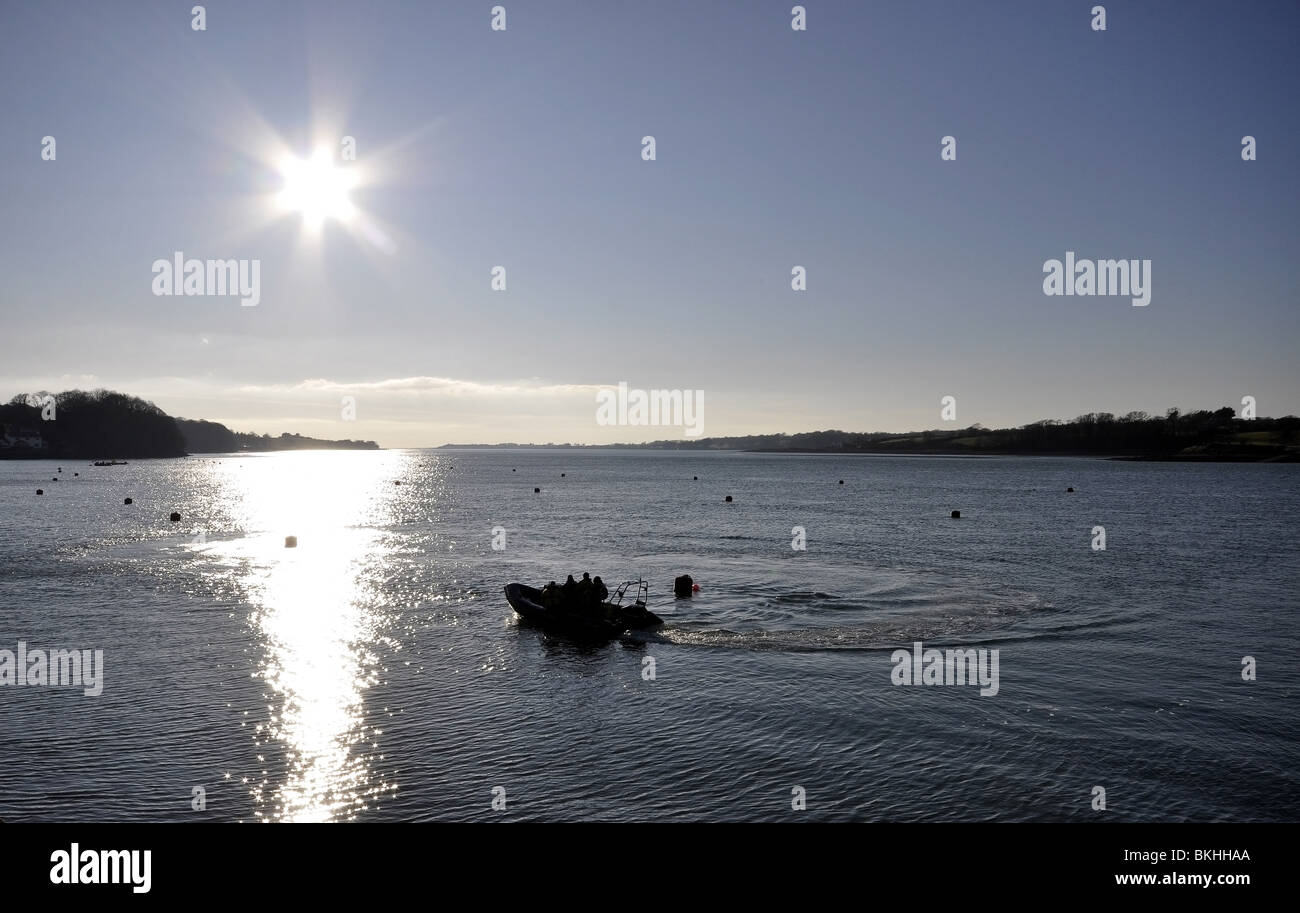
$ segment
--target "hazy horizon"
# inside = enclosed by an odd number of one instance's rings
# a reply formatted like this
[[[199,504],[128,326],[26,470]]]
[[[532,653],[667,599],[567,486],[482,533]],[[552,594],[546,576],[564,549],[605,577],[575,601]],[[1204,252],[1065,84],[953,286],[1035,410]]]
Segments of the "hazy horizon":
[[[773,431],[743,432],[728,434],[702,434],[692,439],[683,435],[599,442],[583,442],[554,439],[539,441],[509,440],[463,440],[426,444],[387,445],[382,439],[375,441],[381,449],[435,449],[447,446],[474,447],[498,447],[514,445],[535,447],[606,446],[613,444],[626,446],[649,445],[674,440],[684,441],[766,435],[792,435],[833,431],[862,434],[943,431],[979,426],[991,430],[1022,427],[1027,423],[1011,426],[990,426],[977,421],[963,424],[933,424],[929,426],[897,429],[855,428],[832,426]],[[346,435],[330,438],[333,429],[355,427],[352,423],[342,425],[336,420],[316,421],[324,430],[319,434],[305,431],[296,427],[279,427],[271,419],[269,427],[254,429],[243,427],[229,420],[199,415],[185,415],[169,413],[173,418],[197,421],[217,422],[237,433],[268,434],[275,437],[285,433],[336,440],[346,439]],[[1146,412],[1150,417],[1159,418],[1167,414],[1167,409],[1153,410],[1127,409],[1122,411],[1090,410],[1077,416],[1045,416],[1034,421],[1050,421],[1069,422],[1089,412],[1100,414],[1110,413],[1116,419],[1134,412]],[[1180,404],[1169,407],[1186,414],[1202,410],[1213,411],[1227,407],[1232,408],[1231,404],[1184,406]],[[57,394],[71,391],[42,389],[35,393]],[[285,419],[286,422],[301,422],[309,425],[313,420]],[[1260,419],[1267,420],[1286,416],[1256,415]],[[136,395],[127,389],[112,392]],[[352,436],[356,440],[374,440]]]
[[[233,2],[208,7],[205,30],[194,31],[189,10],[165,4],[6,6],[0,12],[0,72],[12,90],[5,120],[0,259],[5,269],[0,387],[12,393],[102,387],[147,398],[172,415],[219,421],[236,431],[374,440],[390,448],[505,442],[637,443],[683,436],[679,428],[597,423],[596,392],[614,386],[704,393],[700,436],[1012,426],[1085,413],[1213,409],[1255,396],[1260,416],[1300,413],[1294,256],[1300,225],[1293,89],[1300,71],[1291,43],[1300,9],[1199,3],[1110,5],[1106,31],[1093,31],[1087,4],[808,4],[807,31],[791,30],[790,4],[656,4],[653,8],[507,4],[508,28],[492,30],[488,4],[275,5]],[[275,206],[284,154],[305,158],[324,147],[355,180],[353,215],[312,228]],[[255,308],[232,297],[155,295],[153,264],[179,253],[198,260],[256,259],[262,272]],[[1149,261],[1150,300],[1044,295],[1044,263],[1064,256]],[[940,159],[942,137],[956,138],[956,161]],[[1257,139],[1258,160],[1242,161],[1245,135]],[[355,140],[356,162],[339,160],[343,137]],[[793,267],[806,268],[806,291],[791,289]],[[507,289],[492,290],[494,266],[507,268]],[[955,419],[940,418],[943,396],[955,396]],[[655,136],[656,159],[642,159],[643,136]],[[42,158],[44,137],[58,141],[54,160]],[[355,420],[343,420],[342,398],[352,397]]]

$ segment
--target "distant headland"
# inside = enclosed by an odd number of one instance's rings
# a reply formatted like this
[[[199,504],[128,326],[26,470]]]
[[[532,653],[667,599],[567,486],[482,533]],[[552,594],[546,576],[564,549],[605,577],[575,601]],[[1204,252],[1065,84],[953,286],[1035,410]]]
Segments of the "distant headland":
[[[171,417],[153,404],[125,394],[103,390],[90,392],[74,390],[56,394],[19,395],[0,407],[0,459],[30,459],[53,458],[102,459],[180,457],[193,453],[257,452],[316,449],[379,450],[375,441],[323,440],[285,433],[278,437],[234,432],[220,423]]]
[[[1119,417],[1109,413],[1089,413],[1071,421],[1045,420],[1015,428],[987,429],[978,424],[964,428],[893,433],[889,432],[860,433],[832,430],[793,434],[778,434],[654,441],[645,443],[593,445],[547,444],[444,445],[448,448],[493,447],[557,447],[591,449],[642,449],[704,451],[732,450],[783,453],[974,455],[1074,455],[1121,459],[1226,462],[1300,462],[1300,417],[1240,419],[1230,406],[1213,411],[1184,412],[1170,408],[1163,417],[1135,411]]]

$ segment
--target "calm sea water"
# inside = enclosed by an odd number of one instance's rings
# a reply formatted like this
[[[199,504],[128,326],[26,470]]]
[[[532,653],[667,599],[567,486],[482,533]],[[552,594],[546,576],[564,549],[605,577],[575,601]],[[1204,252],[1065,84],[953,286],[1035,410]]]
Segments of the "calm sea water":
[[[1140,464],[1077,459],[872,457],[483,450],[284,454],[135,462],[110,469],[44,461],[0,463],[0,649],[103,649],[105,689],[0,686],[0,819],[52,820],[1300,820],[1297,585],[1300,581],[1300,494],[1296,466]],[[644,575],[666,628],[599,646],[573,644],[518,622],[502,597],[505,582],[539,583],[587,570],[611,582]],[[893,686],[891,652],[917,640],[929,647],[999,649],[999,693],[983,697],[976,686]],[[694,600],[672,600],[671,580],[690,572],[702,588]],[[1258,680],[1242,681],[1242,657],[1256,657]],[[794,526],[806,530],[806,551],[791,549]],[[1093,526],[1105,526],[1106,550],[1093,550]],[[794,788],[806,791],[806,811],[791,810]],[[1106,811],[1092,809],[1095,786],[1106,789]],[[493,550],[493,527],[505,528],[505,549]],[[192,809],[195,787],[204,789],[205,810]]]

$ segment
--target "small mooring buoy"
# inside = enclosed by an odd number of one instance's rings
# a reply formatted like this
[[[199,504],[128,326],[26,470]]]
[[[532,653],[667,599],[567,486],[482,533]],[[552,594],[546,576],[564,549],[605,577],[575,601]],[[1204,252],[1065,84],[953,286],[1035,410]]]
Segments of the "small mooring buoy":
[[[953,510],[951,513],[951,518],[958,519],[962,516],[959,510]]]
[[[170,515],[170,522],[179,522],[181,519],[181,515],[177,512],[172,512]]]
[[[129,505],[133,504],[133,500],[131,497],[127,497],[125,498],[124,499],[124,505]]]
[[[733,500],[733,499],[731,495],[727,495],[725,498],[725,502],[730,504]]]
[[[286,548],[297,548],[297,540],[296,536],[289,535],[285,537],[284,546]]]

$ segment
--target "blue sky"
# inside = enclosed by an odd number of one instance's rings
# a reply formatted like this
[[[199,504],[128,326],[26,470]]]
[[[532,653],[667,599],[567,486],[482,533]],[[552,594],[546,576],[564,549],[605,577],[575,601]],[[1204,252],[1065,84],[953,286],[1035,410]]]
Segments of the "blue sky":
[[[810,2],[807,32],[790,30],[790,2],[506,2],[507,31],[489,29],[491,3],[281,3],[208,2],[206,32],[191,31],[188,3],[9,3],[1,7],[0,234],[0,394],[99,385],[147,396],[171,413],[219,420],[239,429],[373,438],[390,447],[477,441],[639,440],[680,436],[674,429],[596,425],[594,391],[603,384],[705,391],[704,434],[940,428],[939,398],[956,396],[959,424],[1009,425],[1094,411],[1235,406],[1252,394],[1264,416],[1300,412],[1296,259],[1300,231],[1297,4],[1107,3],[1107,31],[1091,30],[1091,2]],[[301,155],[353,135],[367,183],[351,194],[371,233],[328,221],[317,234],[268,205],[281,181],[271,151],[277,144]],[[179,249],[191,257],[261,259],[261,304],[247,309],[231,298],[153,296],[151,264]],[[1115,297],[1045,297],[1042,264],[1070,249],[1080,257],[1151,259],[1153,298],[1145,309]],[[340,421],[340,396],[356,396],[356,422]],[[807,267],[808,291],[791,291],[790,268]],[[942,136],[957,138],[957,161],[940,161]],[[507,291],[490,290],[492,266],[507,267]],[[1242,162],[1240,141],[1255,135],[1259,160]],[[641,160],[641,136],[656,137],[657,160]],[[56,161],[40,158],[45,135],[57,140]]]

